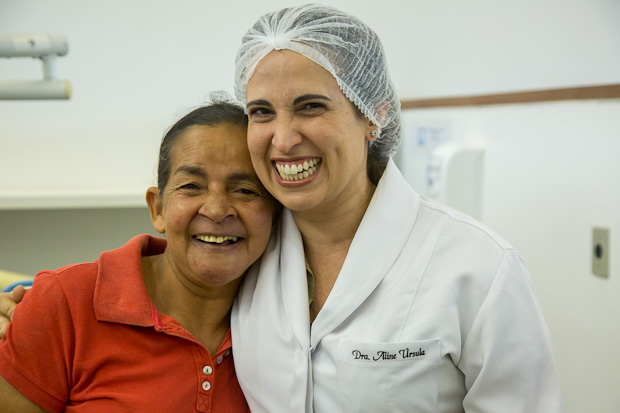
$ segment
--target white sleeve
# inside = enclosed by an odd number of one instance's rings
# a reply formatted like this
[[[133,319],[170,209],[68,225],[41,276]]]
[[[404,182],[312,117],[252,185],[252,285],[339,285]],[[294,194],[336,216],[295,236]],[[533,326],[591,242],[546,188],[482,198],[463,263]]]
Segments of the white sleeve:
[[[553,357],[550,335],[541,311],[532,281],[521,257],[513,250],[507,250],[494,281],[463,345],[458,367],[464,373],[467,393],[462,404],[466,413],[554,413],[562,411],[560,385]]]

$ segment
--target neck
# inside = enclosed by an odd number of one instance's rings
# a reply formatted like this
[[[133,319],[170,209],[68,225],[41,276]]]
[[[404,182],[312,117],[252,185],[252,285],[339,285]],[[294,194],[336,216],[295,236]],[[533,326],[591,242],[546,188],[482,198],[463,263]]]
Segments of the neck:
[[[336,208],[320,208],[304,211],[291,211],[294,219],[302,235],[307,255],[318,249],[325,250],[338,246],[346,245],[346,250],[351,243],[368,207],[377,186],[368,181],[363,190],[358,192],[356,198],[343,202]]]
[[[315,277],[315,293],[313,301],[310,307],[310,316],[312,322],[318,314],[330,293],[343,265],[356,232],[365,214],[376,188],[369,180],[365,190],[361,192],[359,197],[352,202],[342,203],[349,208],[342,207],[325,211],[325,207],[320,211],[305,211],[292,213],[303,239],[305,256]]]
[[[174,271],[167,263],[165,254],[142,258],[143,275],[148,294],[159,312],[172,317],[202,343],[212,355],[216,353],[229,328],[230,322],[230,312],[242,278],[223,286],[215,288],[206,288],[195,285],[178,275]]]

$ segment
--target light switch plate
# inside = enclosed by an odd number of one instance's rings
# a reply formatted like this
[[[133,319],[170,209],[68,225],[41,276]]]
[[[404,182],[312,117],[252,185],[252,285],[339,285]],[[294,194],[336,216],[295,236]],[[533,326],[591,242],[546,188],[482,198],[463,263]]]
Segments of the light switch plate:
[[[594,227],[592,233],[592,247],[591,251],[592,257],[592,271],[593,273],[602,277],[609,277],[609,229],[602,227]]]

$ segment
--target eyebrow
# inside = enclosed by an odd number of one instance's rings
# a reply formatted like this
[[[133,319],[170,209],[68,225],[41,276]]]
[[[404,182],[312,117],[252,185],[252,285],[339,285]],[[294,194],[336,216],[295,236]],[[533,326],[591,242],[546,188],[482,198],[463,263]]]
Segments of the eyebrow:
[[[190,175],[194,175],[202,177],[206,177],[206,173],[200,168],[195,166],[185,165],[183,165],[178,168],[175,171],[174,175],[176,175],[180,173],[186,173]]]
[[[255,100],[247,103],[246,106],[249,107],[254,105],[265,106],[271,106],[271,105],[267,100],[263,100],[261,99],[259,100]]]
[[[257,180],[257,178],[255,178],[251,175],[247,173],[242,172],[238,172],[236,173],[232,173],[228,175],[227,176],[227,180],[235,182],[248,181],[249,181],[253,182]]]
[[[201,168],[195,166],[187,165],[182,165],[175,171],[174,175],[181,173],[186,173],[190,175],[198,176],[202,178],[207,178],[208,174]],[[248,173],[242,172],[235,172],[225,176],[228,181],[238,182],[247,181],[254,182],[258,179],[252,175]]]
[[[293,104],[296,105],[303,101],[317,99],[325,100],[331,102],[331,99],[326,96],[317,94],[307,94],[301,96],[294,99]],[[263,106],[271,106],[271,103],[268,101],[263,99],[259,99],[247,103],[247,108],[254,105]]]
[[[319,99],[328,101],[332,102],[331,101],[327,96],[315,94],[308,94],[296,98],[293,102],[294,105],[307,100]]]

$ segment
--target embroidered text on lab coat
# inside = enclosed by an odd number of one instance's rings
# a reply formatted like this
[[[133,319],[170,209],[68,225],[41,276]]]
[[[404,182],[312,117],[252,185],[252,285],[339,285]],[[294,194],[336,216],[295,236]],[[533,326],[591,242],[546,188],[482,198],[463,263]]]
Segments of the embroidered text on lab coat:
[[[420,348],[416,351],[412,351],[408,348],[399,350],[394,353],[387,351],[381,350],[376,352],[376,355],[365,354],[358,350],[353,350],[352,352],[353,360],[378,361],[383,360],[401,360],[424,356],[426,354],[424,349]]]

